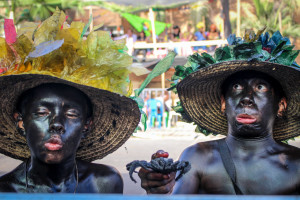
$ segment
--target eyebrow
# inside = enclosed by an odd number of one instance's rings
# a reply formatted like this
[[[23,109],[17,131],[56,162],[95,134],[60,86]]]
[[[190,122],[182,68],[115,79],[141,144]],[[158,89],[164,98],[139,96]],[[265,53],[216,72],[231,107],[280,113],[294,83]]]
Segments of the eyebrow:
[[[69,103],[59,101],[58,104],[65,108],[72,108],[80,110],[80,108],[81,106],[76,103],[71,102],[67,102]],[[40,102],[39,100],[37,105],[39,105],[47,107],[51,107],[57,104],[57,102],[55,102],[46,98],[45,99],[41,99]],[[62,104],[63,102],[63,106]]]

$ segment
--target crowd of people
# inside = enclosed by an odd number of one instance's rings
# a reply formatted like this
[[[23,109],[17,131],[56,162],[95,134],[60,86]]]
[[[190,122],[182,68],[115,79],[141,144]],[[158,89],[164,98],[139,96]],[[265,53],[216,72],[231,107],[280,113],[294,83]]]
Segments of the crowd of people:
[[[144,111],[147,115],[148,123],[148,128],[159,128],[164,127],[168,128],[176,126],[176,123],[178,119],[178,115],[173,111],[172,106],[175,106],[177,101],[179,101],[178,96],[175,94],[168,91],[163,92],[163,90],[155,90],[155,89],[149,91],[145,90],[143,95],[142,95],[144,102]]]
[[[190,23],[186,26],[184,32],[181,31],[182,27],[175,25],[170,29],[166,28],[166,29],[160,36],[156,36],[157,42],[182,42],[195,41],[210,40],[214,40],[221,39],[220,33],[216,25],[212,23],[209,27],[209,31],[206,31],[205,25],[203,22],[199,22],[195,27]],[[148,55],[149,56],[153,53],[152,50],[154,50],[149,48],[141,49],[134,49],[134,42],[140,42],[153,43],[152,32],[150,31],[151,35],[146,36],[145,31],[138,32],[133,29],[129,28],[124,35],[120,36],[115,36],[112,32],[111,34],[114,40],[118,40],[126,37],[127,41],[128,53],[135,58],[141,54],[143,63],[146,59]],[[207,52],[213,52],[217,45],[211,46],[193,46],[186,44],[188,45],[181,45],[173,49],[178,55],[186,56],[190,55],[195,52],[200,52],[198,53]],[[164,50],[167,52],[167,49]]]

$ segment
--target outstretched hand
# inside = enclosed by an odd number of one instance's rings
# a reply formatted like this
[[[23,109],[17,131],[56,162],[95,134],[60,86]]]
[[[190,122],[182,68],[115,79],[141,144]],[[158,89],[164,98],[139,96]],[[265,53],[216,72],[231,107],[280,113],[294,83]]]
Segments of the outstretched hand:
[[[141,187],[146,190],[147,194],[170,194],[172,191],[175,184],[175,178],[176,172],[172,172],[168,174],[164,174],[156,172],[142,168],[139,171],[138,176],[140,177],[141,181]],[[162,157],[167,158],[168,158],[169,154],[168,153],[163,151],[164,150],[159,150],[151,156],[151,160]]]
[[[147,194],[170,194],[172,191],[175,184],[175,177],[176,173],[174,172],[169,173],[171,174],[164,174],[155,172],[151,170],[146,170],[148,169],[141,168],[139,171],[138,176],[140,177],[141,181],[141,187],[146,190]]]

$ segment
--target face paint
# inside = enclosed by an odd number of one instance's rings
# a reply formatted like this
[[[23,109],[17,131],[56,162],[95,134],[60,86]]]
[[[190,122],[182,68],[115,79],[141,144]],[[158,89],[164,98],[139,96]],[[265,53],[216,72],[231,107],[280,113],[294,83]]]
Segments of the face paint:
[[[68,89],[60,87],[41,87],[36,89],[31,93],[29,102],[27,101],[26,107],[23,111],[25,129],[27,142],[30,148],[31,155],[46,163],[58,163],[66,159],[76,156],[76,151],[80,143],[87,118],[87,114],[88,106],[86,100],[82,94],[72,87],[68,87]]]
[[[234,135],[241,137],[263,137],[267,135],[272,133],[273,129],[274,121],[277,113],[278,107],[278,97],[274,93],[274,87],[272,83],[269,78],[263,74],[251,73],[240,73],[239,75],[232,78],[226,88],[225,96],[226,108],[226,114],[228,122],[229,132]]]

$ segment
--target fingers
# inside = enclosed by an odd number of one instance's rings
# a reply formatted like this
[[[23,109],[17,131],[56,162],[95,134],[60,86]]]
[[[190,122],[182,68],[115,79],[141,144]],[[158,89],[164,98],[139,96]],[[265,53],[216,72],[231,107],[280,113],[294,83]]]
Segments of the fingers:
[[[175,184],[175,172],[173,172],[169,174],[164,174],[158,173],[148,170],[141,168],[138,174],[141,179],[141,187],[145,189],[148,194],[167,194],[172,192],[173,187]]]
[[[142,179],[140,180],[146,179],[147,175],[152,171],[142,168],[141,167],[138,173],[138,176]]]
[[[168,183],[161,186],[156,186],[155,187],[155,183],[152,183],[154,186],[150,187],[151,183],[150,182],[148,182],[147,189],[144,188],[146,190],[147,194],[170,194],[172,191],[175,184],[175,179],[171,179],[171,180],[168,181],[170,182],[166,182]],[[143,185],[141,186],[143,187]]]

